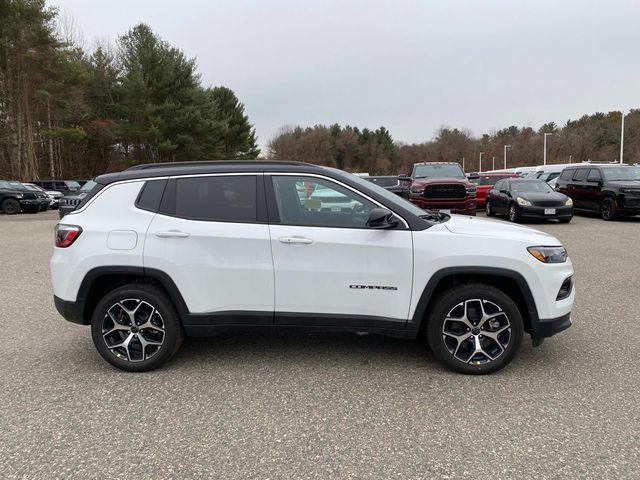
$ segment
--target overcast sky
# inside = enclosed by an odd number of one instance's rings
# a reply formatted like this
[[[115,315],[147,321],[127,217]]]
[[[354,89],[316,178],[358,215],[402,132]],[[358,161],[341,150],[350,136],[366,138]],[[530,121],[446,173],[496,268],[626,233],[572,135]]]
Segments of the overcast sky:
[[[163,38],[197,60],[204,85],[225,85],[235,90],[257,130],[262,147],[282,125],[345,124],[374,128],[384,124],[398,141],[418,142],[430,139],[441,125],[470,129],[477,135],[510,125],[538,127],[551,119],[560,124],[585,113],[640,107],[640,0],[586,1],[536,1],[490,0],[301,1],[111,0],[54,0],[50,2],[72,16],[88,43],[97,38],[112,40],[138,22],[146,22]]]

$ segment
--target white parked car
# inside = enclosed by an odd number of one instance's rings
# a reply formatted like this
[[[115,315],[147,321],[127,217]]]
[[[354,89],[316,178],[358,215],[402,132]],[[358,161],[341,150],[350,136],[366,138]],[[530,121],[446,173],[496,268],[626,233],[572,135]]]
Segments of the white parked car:
[[[540,231],[490,220],[424,211],[371,182],[335,169],[292,162],[198,162],[146,165],[96,178],[97,186],[56,227],[56,242],[51,264],[55,305],[68,321],[89,325],[96,349],[108,362],[123,370],[142,371],[160,366],[177,351],[184,335],[213,335],[230,329],[271,328],[319,329],[375,333],[404,338],[426,337],[435,355],[448,366],[463,373],[490,373],[507,365],[517,352],[524,333],[531,335],[535,344],[569,327],[574,296],[572,264],[559,240]],[[328,191],[354,208],[335,210],[316,209],[303,192]]]

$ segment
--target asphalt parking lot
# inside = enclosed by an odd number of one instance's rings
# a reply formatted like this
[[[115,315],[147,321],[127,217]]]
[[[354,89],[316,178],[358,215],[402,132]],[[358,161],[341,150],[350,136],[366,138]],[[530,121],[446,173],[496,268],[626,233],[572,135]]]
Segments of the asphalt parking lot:
[[[491,376],[473,377],[450,372],[435,361],[422,342],[345,334],[229,334],[209,339],[189,339],[166,368],[145,374],[128,374],[111,368],[95,351],[87,328],[67,323],[54,310],[48,269],[57,211],[34,215],[0,216],[0,306],[2,330],[0,345],[0,478],[278,478],[638,478],[640,472],[640,330],[638,320],[640,249],[640,219],[608,222],[588,217],[575,217],[571,224],[546,223],[533,225],[562,239],[575,264],[577,291],[572,328],[534,349],[527,336],[518,357],[504,370]]]

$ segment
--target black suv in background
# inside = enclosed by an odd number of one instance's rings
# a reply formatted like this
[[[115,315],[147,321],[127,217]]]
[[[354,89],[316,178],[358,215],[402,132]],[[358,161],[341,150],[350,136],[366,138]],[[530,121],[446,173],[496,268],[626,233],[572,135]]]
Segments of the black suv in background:
[[[96,184],[97,183],[91,180],[84,183],[84,185],[77,191],[70,194],[64,196],[60,199],[58,211],[59,211],[59,218],[61,219],[68,213],[76,209],[81,202],[86,197]]]
[[[44,200],[38,193],[28,190],[18,182],[11,182],[0,179],[0,209],[7,214],[16,214],[25,211],[29,213],[36,213],[41,210]],[[47,197],[46,201],[48,205],[49,201]]]
[[[573,201],[575,210],[597,212],[605,220],[613,220],[620,216],[627,216],[640,215],[640,167],[627,165],[590,165],[570,167],[564,169],[557,181],[556,190],[570,197]]]

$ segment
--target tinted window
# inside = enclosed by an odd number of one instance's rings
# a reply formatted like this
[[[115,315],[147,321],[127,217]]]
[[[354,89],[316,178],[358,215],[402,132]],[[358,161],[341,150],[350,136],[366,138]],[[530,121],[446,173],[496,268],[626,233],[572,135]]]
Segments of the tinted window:
[[[587,180],[591,182],[601,181],[602,178],[600,173],[599,170],[595,169],[590,169],[588,175]]]
[[[161,210],[166,213],[189,219],[212,221],[239,222],[255,222],[257,218],[256,197],[256,176],[208,176],[206,177],[176,178],[170,181],[163,199]]]
[[[483,176],[479,178],[481,179],[479,184],[484,186],[491,185],[496,185],[496,182],[501,179],[499,177],[491,176]]]
[[[413,173],[415,178],[452,178],[467,179],[460,165],[456,164],[426,164],[424,165],[415,165]]]
[[[157,180],[147,181],[140,192],[136,205],[140,209],[156,212],[158,211],[167,180],[163,179],[164,180]],[[85,186],[91,183],[95,184],[95,182],[88,182],[82,189],[84,190]]]
[[[564,169],[566,170],[563,170],[560,176],[560,179],[563,180],[570,180],[572,177],[572,175],[575,170],[571,169],[571,170]]]
[[[587,169],[578,169],[574,175],[573,178],[573,180],[578,181],[582,181],[586,179],[588,171]]]
[[[505,180],[500,180],[494,185],[494,189],[499,190],[505,189]]]
[[[352,191],[333,182],[312,177],[273,176],[273,184],[276,202],[281,222],[285,224],[326,227],[348,227],[365,228],[370,212],[376,205]]]
[[[609,167],[603,168],[604,176],[608,181],[623,180],[640,180],[640,167],[624,166],[618,167]]]
[[[511,182],[511,190],[514,192],[533,192],[548,193],[552,191],[551,187],[544,181],[535,179],[536,180],[515,181]]]

